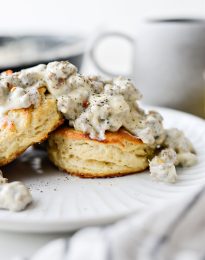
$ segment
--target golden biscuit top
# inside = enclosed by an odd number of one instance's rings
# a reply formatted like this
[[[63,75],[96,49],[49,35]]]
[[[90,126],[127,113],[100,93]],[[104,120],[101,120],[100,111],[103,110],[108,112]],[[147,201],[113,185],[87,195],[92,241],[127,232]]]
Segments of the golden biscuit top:
[[[124,146],[123,142],[128,141],[137,144],[143,144],[142,140],[141,140],[135,136],[132,135],[124,129],[121,129],[116,132],[106,132],[105,137],[105,139],[100,141],[100,140],[93,139],[92,141],[96,142],[101,143],[107,144],[116,143],[120,144]],[[84,133],[80,131],[74,130],[76,129],[66,127],[62,127],[54,132],[53,135],[69,138],[73,140],[91,140],[88,134]]]

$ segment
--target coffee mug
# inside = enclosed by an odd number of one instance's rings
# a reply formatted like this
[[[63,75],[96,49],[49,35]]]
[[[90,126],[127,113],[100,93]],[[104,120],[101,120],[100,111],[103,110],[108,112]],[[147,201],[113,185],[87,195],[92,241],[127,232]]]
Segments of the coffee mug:
[[[143,94],[143,101],[147,104],[169,107],[192,113],[199,116],[204,117],[205,85],[203,78],[203,73],[205,69],[205,20],[189,19],[163,19],[161,20],[151,20],[144,22],[139,26],[136,38],[132,38],[131,36],[116,32],[107,32],[100,35],[96,38],[90,52],[91,58],[98,69],[109,76],[117,76],[113,73],[111,73],[101,66],[95,55],[99,43],[106,38],[111,37],[118,37],[123,38],[131,43],[133,50],[132,70],[130,75],[124,75],[132,78],[137,86]]]

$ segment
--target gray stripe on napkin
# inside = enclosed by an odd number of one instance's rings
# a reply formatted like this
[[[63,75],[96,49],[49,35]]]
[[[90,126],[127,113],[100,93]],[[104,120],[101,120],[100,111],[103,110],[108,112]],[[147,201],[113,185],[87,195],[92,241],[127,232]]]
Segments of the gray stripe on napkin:
[[[64,259],[68,260],[69,259],[68,255],[69,251],[68,253],[70,245],[70,239],[65,239],[64,242],[63,256],[62,260],[66,260]]]

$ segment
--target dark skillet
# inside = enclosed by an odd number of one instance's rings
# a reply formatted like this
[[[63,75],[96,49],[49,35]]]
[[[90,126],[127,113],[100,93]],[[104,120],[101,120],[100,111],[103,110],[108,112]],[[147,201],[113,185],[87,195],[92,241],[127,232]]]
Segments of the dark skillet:
[[[83,38],[72,36],[63,36],[65,37],[57,36],[48,36],[35,35],[33,36],[18,36],[14,37],[6,36],[0,36],[0,72],[4,71],[8,69],[12,69],[13,71],[17,71],[21,69],[30,67],[42,63],[48,64],[46,63],[56,60],[68,60],[75,65],[80,69],[82,61],[85,48],[85,42]],[[7,58],[6,53],[9,54],[9,59]],[[13,54],[13,59],[11,58]]]

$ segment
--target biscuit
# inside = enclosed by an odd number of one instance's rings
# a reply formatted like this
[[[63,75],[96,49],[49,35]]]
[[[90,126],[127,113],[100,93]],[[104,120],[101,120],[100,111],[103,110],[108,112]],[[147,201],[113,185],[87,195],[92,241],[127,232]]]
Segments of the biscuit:
[[[33,144],[40,142],[46,139],[49,133],[55,129],[63,123],[62,115],[57,111],[56,101],[50,94],[46,94],[46,88],[39,88],[40,100],[39,106],[35,108],[33,107],[21,109],[17,109],[8,111],[6,115],[1,119],[0,124],[0,166],[4,165],[12,161],[19,155],[24,152],[27,148]]]
[[[48,142],[48,154],[51,161],[59,168],[71,174],[86,178],[107,177],[121,176],[142,171],[148,167],[148,159],[152,157],[153,149],[134,136],[133,136],[121,128],[118,132],[107,132],[105,136],[107,138],[102,141],[94,140],[90,139],[88,135],[69,127],[62,127],[53,132],[49,137]]]

